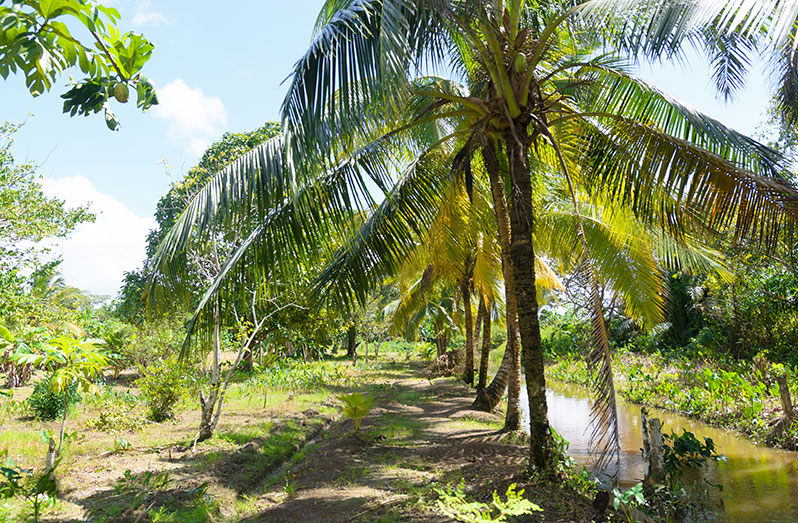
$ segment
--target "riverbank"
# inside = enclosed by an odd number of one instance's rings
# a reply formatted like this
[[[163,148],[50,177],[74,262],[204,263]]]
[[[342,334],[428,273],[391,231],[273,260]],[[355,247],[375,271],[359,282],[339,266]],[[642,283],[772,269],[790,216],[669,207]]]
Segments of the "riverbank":
[[[424,362],[409,361],[406,354],[381,354],[379,361],[352,363],[335,361],[300,364],[284,376],[283,385],[255,388],[243,377],[231,387],[220,424],[214,437],[191,448],[198,421],[198,405],[190,400],[173,420],[157,423],[143,422],[143,408],[136,400],[138,392],[127,375],[107,385],[101,398],[85,399],[69,416],[68,425],[77,435],[67,446],[56,475],[59,485],[58,503],[44,511],[44,521],[373,521],[453,521],[451,516],[470,502],[491,502],[496,491],[503,500],[510,484],[525,490],[524,498],[544,509],[518,521],[584,521],[594,516],[586,483],[576,476],[554,482],[526,478],[525,469],[528,448],[523,435],[498,433],[504,416],[467,410],[474,393],[452,378],[429,379],[424,373]],[[56,424],[37,422],[23,415],[10,415],[0,434],[0,449],[21,466],[41,468],[45,450],[39,439],[39,429],[53,430]],[[360,435],[355,437],[353,421],[342,417],[338,395],[356,390],[376,397],[375,406],[363,420]],[[17,499],[0,504],[0,521],[22,521],[28,513],[25,504]],[[97,420],[123,408],[123,398],[133,406],[101,430]],[[121,419],[141,421],[123,428]],[[30,391],[17,389],[17,401]]]
[[[798,522],[798,498],[794,495],[798,488],[798,453],[755,444],[749,439],[729,430],[713,426],[675,413],[649,408],[649,417],[661,420],[664,434],[690,432],[702,443],[706,437],[712,439],[716,452],[725,456],[722,460],[711,465],[702,474],[688,473],[698,491],[692,490],[675,505],[683,509],[690,500],[701,502],[692,506],[694,510],[710,511],[704,515],[711,521],[742,521],[753,523]],[[569,453],[579,464],[590,467],[593,462],[590,437],[591,393],[587,387],[548,380],[547,385],[547,400],[550,424],[570,443]],[[644,476],[644,464],[642,456],[641,406],[620,399],[617,406],[620,446],[618,482],[622,489],[633,488]],[[708,500],[697,494],[701,492],[709,493]],[[694,521],[706,520],[694,513]],[[721,491],[710,485],[721,485]],[[644,508],[651,513],[651,507]]]
[[[613,356],[613,368],[616,391],[623,398],[634,403],[673,412],[745,435],[757,443],[790,450],[798,450],[798,420],[787,424],[781,404],[780,390],[773,375],[777,372],[786,373],[792,398],[798,397],[798,382],[795,370],[763,364],[722,363],[700,356],[694,359],[668,357],[658,354],[637,354],[620,349]],[[546,367],[546,378],[562,382],[590,386],[591,379],[585,359],[572,353],[558,356]]]

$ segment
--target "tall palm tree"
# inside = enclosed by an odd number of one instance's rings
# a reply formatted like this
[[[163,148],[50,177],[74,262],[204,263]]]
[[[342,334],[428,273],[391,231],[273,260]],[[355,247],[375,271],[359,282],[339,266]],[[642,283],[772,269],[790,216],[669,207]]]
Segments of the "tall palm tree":
[[[491,147],[503,150],[509,162],[510,265],[515,285],[519,328],[530,408],[531,456],[534,466],[547,470],[551,457],[535,286],[533,176],[541,156],[555,156],[578,210],[580,186],[590,192],[608,192],[646,219],[655,220],[680,233],[696,215],[712,228],[736,223],[739,233],[769,232],[781,226],[783,210],[795,211],[794,190],[780,179],[782,169],[773,153],[659,92],[616,67],[616,62],[585,52],[575,39],[591,36],[591,23],[600,19],[603,32],[614,31],[627,43],[662,12],[653,1],[642,8],[631,2],[568,2],[406,0],[330,1],[323,8],[316,36],[306,55],[297,62],[283,111],[293,156],[318,157],[327,153],[319,144],[330,128],[340,137],[368,133],[378,124],[413,125],[402,120],[402,107],[416,96],[430,100],[430,118],[456,116],[469,121],[470,129],[453,131],[472,148]],[[602,408],[596,415],[604,426],[615,426],[614,399],[606,332],[596,295],[593,329],[597,347],[592,359],[602,372],[596,388]],[[430,64],[445,64],[478,88],[457,92],[446,82],[420,80],[415,72]],[[642,34],[643,51],[688,35]],[[706,8],[690,20],[714,20]],[[618,15],[634,13],[633,29],[624,31],[629,24]]]
[[[715,228],[735,227],[739,236],[758,236],[768,244],[788,217],[796,214],[796,191],[783,180],[783,166],[777,154],[673,99],[629,74],[616,60],[595,52],[606,36],[632,51],[651,54],[673,48],[699,34],[703,23],[724,14],[723,6],[690,11],[689,30],[657,30],[662,2],[443,0],[330,0],[324,5],[310,50],[297,62],[283,109],[285,140],[271,148],[265,145],[224,171],[187,209],[171,240],[162,243],[161,259],[178,250],[194,228],[231,220],[235,208],[257,213],[262,223],[227,263],[201,302],[201,308],[216,296],[244,258],[270,268],[286,262],[276,255],[278,245],[290,253],[303,253],[319,232],[318,214],[333,214],[335,226],[346,227],[350,209],[371,201],[365,178],[396,194],[426,184],[421,210],[432,213],[435,192],[447,175],[432,165],[436,150],[458,148],[467,152],[491,148],[507,160],[509,271],[514,279],[518,324],[530,406],[531,461],[538,469],[547,470],[551,460],[536,293],[533,186],[542,165],[554,165],[569,187],[585,260],[591,260],[580,208],[584,196],[602,195],[632,210],[638,218],[678,234],[702,235]],[[614,397],[606,333],[597,296],[594,301],[594,364],[599,368],[597,425],[615,434]],[[426,148],[412,147],[385,170],[376,166],[391,146],[403,141],[411,129],[429,134]],[[396,225],[415,227],[417,212],[389,198],[383,202]],[[362,284],[370,282],[369,270],[387,266],[379,260],[362,267],[365,272],[343,285],[360,298]],[[450,80],[419,74],[428,64],[468,80],[469,90]],[[407,246],[384,243],[379,247],[388,253],[399,253]],[[393,190],[388,180],[393,170],[403,173]],[[687,3],[671,2],[673,10]]]

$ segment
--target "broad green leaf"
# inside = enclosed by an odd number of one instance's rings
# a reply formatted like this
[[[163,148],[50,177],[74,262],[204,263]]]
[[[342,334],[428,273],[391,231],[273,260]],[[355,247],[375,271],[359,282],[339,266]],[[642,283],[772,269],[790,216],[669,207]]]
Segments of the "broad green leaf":
[[[0,338],[1,338],[10,343],[14,343],[15,339],[13,335],[4,325],[0,324]]]

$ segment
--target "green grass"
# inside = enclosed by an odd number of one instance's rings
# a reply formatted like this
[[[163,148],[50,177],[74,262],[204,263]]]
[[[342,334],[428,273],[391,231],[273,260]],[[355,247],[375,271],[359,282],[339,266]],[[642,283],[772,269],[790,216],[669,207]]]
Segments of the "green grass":
[[[501,430],[504,424],[503,421],[495,420],[488,420],[470,417],[469,415],[464,417],[450,421],[450,425],[455,428],[463,430],[479,430],[484,429]]]
[[[221,420],[215,437],[197,445],[198,453],[184,456],[187,466],[161,469],[174,472],[177,483],[193,476],[210,481],[207,492],[214,502],[207,506],[199,501],[181,506],[157,503],[147,515],[151,521],[203,521],[216,511],[217,501],[240,514],[256,510],[256,493],[276,482],[282,483],[294,464],[300,461],[314,445],[304,445],[308,437],[331,419],[338,418],[340,407],[334,395],[355,391],[381,393],[385,399],[414,405],[428,401],[433,397],[430,393],[394,389],[390,381],[407,377],[413,371],[405,360],[406,352],[389,352],[382,346],[379,361],[359,361],[357,366],[337,360],[307,363],[291,362],[274,376],[274,386],[256,388],[250,379],[273,371],[239,375],[227,392]],[[131,506],[130,501],[113,495],[113,483],[142,453],[121,451],[98,460],[86,459],[115,449],[115,443],[121,436],[135,449],[172,449],[180,455],[180,446],[191,445],[197,429],[199,405],[196,395],[185,399],[176,418],[159,423],[148,423],[134,432],[116,431],[113,423],[88,424],[104,410],[125,406],[127,412],[139,412],[143,408],[134,386],[107,385],[102,387],[100,395],[88,397],[69,415],[67,429],[86,435],[65,447],[63,461],[56,474],[68,490],[79,488],[74,479],[76,471],[100,473],[107,479],[96,485],[110,497],[93,500],[87,505],[60,500],[52,512],[54,518],[77,519],[87,515],[97,520],[117,515]],[[14,461],[25,467],[40,467],[43,463],[46,450],[40,440],[39,429],[57,430],[59,423],[24,420],[22,410],[10,413],[0,433],[0,450],[6,449]],[[387,414],[375,420],[369,418],[367,428],[374,437],[382,436],[387,443],[405,444],[418,436],[425,424]],[[354,467],[343,480],[355,481],[369,470]],[[307,409],[315,409],[320,415],[306,418],[303,425],[295,417]],[[15,501],[5,520],[20,521],[19,507]],[[268,474],[282,463],[286,463],[280,475]],[[241,450],[248,442],[255,442],[257,447]],[[383,457],[386,466],[398,458]],[[14,397],[23,398],[25,391],[20,389]],[[0,500],[0,522],[4,521],[2,504]],[[268,399],[264,408],[263,391]]]
[[[257,438],[269,435],[274,426],[274,421],[267,421],[249,425],[235,431],[217,431],[214,436],[214,439],[228,442],[234,445],[239,446],[249,442]]]
[[[391,398],[398,402],[407,405],[414,405],[428,401],[433,397],[433,394],[428,392],[412,390],[407,390],[399,392]]]
[[[372,473],[372,465],[354,465],[347,468],[336,480],[334,484],[337,487],[341,487],[351,485],[357,483],[357,480],[361,479]]]
[[[417,437],[426,424],[422,421],[390,413],[385,413],[371,423],[372,426],[365,432],[367,438],[385,438],[386,443],[397,445],[407,444],[412,443],[404,440],[412,440]]]

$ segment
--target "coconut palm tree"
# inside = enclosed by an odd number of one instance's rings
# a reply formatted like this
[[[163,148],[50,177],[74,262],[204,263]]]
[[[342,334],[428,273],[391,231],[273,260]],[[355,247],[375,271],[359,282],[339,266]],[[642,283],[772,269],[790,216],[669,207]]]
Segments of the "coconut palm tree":
[[[405,292],[394,314],[394,326],[401,328],[409,312],[424,302],[424,297],[431,286],[437,283],[455,291],[462,311],[465,351],[463,379],[466,384],[473,384],[473,357],[474,335],[471,299],[474,292],[478,290],[478,301],[486,297],[492,301],[496,294],[496,285],[500,282],[498,255],[490,238],[494,229],[493,217],[481,191],[472,189],[470,199],[461,184],[453,184],[444,189],[438,211],[424,239],[408,257],[399,274],[410,273],[414,280],[418,273],[423,273],[417,284],[412,287],[412,292]]]
[[[701,217],[709,228],[735,224],[740,235],[779,229],[784,210],[795,211],[794,190],[781,180],[782,169],[773,153],[672,99],[619,69],[616,62],[584,48],[584,38],[613,34],[629,49],[638,36],[637,52],[653,52],[667,44],[674,48],[725,11],[709,6],[687,12],[694,33],[639,30],[662,15],[661,2],[565,2],[405,0],[328,1],[323,9],[312,45],[296,65],[283,111],[292,155],[317,158],[331,153],[319,144],[338,145],[333,141],[321,141],[332,128],[335,136],[363,135],[378,126],[414,124],[403,120],[403,107],[416,97],[429,99],[428,120],[445,116],[466,119],[470,128],[451,132],[471,149],[490,147],[502,150],[509,163],[510,264],[514,285],[530,408],[532,463],[545,470],[551,458],[535,286],[533,233],[536,213],[532,204],[534,168],[543,156],[555,157],[578,212],[579,190],[608,193],[646,219],[682,233],[694,217]],[[600,304],[596,301],[593,328],[597,347],[592,360],[600,367],[598,420],[611,428],[615,424],[614,399],[605,326],[599,318]],[[455,90],[450,83],[417,76],[426,65],[446,67],[469,79],[470,91]],[[686,1],[667,9],[685,11]],[[581,245],[589,261],[587,243]]]
[[[457,148],[465,155],[493,150],[496,157],[507,159],[507,168],[508,268],[514,280],[518,325],[530,404],[531,461],[538,469],[548,469],[551,455],[537,309],[534,232],[538,215],[533,200],[535,178],[544,165],[554,165],[569,189],[588,274],[594,273],[580,205],[585,197],[603,196],[630,209],[638,219],[680,235],[704,236],[713,229],[734,227],[739,236],[757,236],[767,244],[796,212],[796,191],[783,180],[783,166],[777,154],[633,77],[615,58],[596,52],[605,37],[616,38],[620,47],[637,53],[662,54],[701,34],[700,29],[726,12],[721,4],[687,12],[684,24],[660,30],[661,2],[577,1],[329,0],[323,8],[310,49],[296,64],[283,109],[285,139],[259,148],[221,173],[190,205],[161,249],[160,259],[168,260],[196,230],[229,221],[243,210],[257,214],[260,224],[228,261],[203,299],[199,311],[223,292],[223,281],[235,274],[241,260],[274,268],[307,251],[325,229],[350,226],[351,210],[373,201],[364,180],[370,179],[387,193],[396,194],[428,184],[418,210],[390,197],[383,202],[396,226],[416,228],[418,213],[433,213],[435,192],[451,173],[435,172],[435,150]],[[605,327],[600,317],[600,302],[594,292],[594,330],[598,426],[615,434],[614,397]],[[394,264],[370,260],[361,274],[342,284],[358,299],[371,278],[368,271]],[[467,79],[468,89],[452,80],[423,75],[427,66]],[[411,132],[426,134],[426,145],[396,148]],[[381,241],[380,248],[394,258],[412,246]],[[686,2],[673,2],[668,9],[685,10]],[[402,173],[395,187],[388,181],[394,172]],[[335,217],[319,227],[321,214]],[[492,191],[501,177],[501,172],[491,179]],[[730,21],[725,36],[738,27]]]

